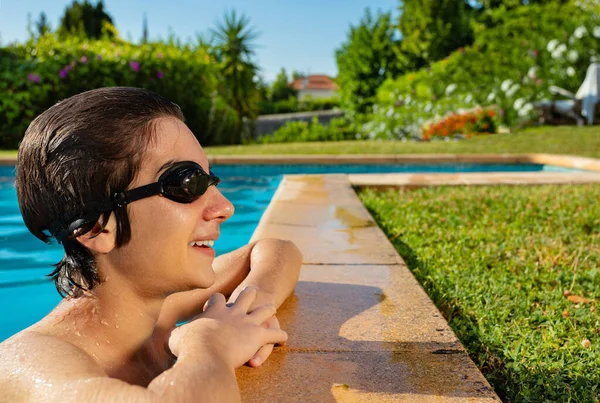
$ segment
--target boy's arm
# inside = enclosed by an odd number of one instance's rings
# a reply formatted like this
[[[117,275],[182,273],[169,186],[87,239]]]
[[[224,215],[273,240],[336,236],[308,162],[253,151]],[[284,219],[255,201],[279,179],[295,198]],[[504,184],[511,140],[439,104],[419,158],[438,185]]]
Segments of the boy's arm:
[[[159,321],[162,326],[167,328],[175,325],[174,320],[185,318],[189,319],[200,313],[206,300],[213,294],[218,292],[232,299],[236,298],[244,287],[251,285],[257,289],[257,297],[251,308],[268,303],[278,308],[292,292],[298,279],[302,261],[301,254],[295,245],[289,241],[274,239],[263,239],[216,258],[213,265],[216,276],[215,284],[209,288],[177,293],[168,297],[163,306]]]

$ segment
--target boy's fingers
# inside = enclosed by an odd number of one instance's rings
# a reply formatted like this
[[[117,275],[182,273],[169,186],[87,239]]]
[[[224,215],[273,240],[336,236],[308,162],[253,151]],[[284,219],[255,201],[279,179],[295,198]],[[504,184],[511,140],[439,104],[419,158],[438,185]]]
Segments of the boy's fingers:
[[[276,312],[275,305],[270,304],[260,306],[250,313],[249,316],[258,323],[261,324],[271,318]]]
[[[266,344],[283,344],[287,341],[288,337],[287,333],[284,331],[280,329],[266,329],[265,345]]]
[[[244,313],[248,312],[249,309],[253,301],[255,300],[257,291],[255,287],[246,287],[239,295],[234,304],[234,307],[243,310]]]
[[[203,310],[204,311],[214,306],[223,305],[225,305],[226,301],[224,295],[219,293],[212,294],[205,304]]]
[[[269,357],[273,350],[274,346],[273,344],[267,344],[260,348],[253,358],[248,361],[249,366],[254,368],[258,367],[264,363],[268,357]]]

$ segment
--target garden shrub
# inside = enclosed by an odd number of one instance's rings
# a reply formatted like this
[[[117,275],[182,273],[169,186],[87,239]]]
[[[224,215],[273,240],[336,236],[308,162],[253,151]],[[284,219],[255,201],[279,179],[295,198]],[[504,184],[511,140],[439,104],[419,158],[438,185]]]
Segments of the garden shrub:
[[[326,98],[306,98],[300,101],[294,96],[292,96],[287,99],[274,102],[264,101],[259,102],[259,106],[260,114],[274,114],[289,113],[324,110],[329,110],[340,107],[340,98],[335,96]]]
[[[95,88],[111,86],[125,86],[142,87],[163,95],[175,102],[182,108],[190,128],[204,145],[226,143],[232,136],[231,132],[238,129],[238,120],[235,111],[217,94],[218,76],[218,67],[204,48],[194,48],[188,45],[161,42],[138,45],[119,40],[94,40],[72,37],[59,41],[55,35],[48,33],[35,42],[31,40],[24,44],[13,44],[0,50],[0,148],[16,148],[26,128],[34,117],[58,101],[78,93]]]
[[[258,139],[257,142],[262,143],[302,142],[317,141],[333,141],[352,140],[356,139],[356,132],[350,124],[348,120],[344,118],[335,118],[331,120],[329,126],[320,124],[317,117],[313,117],[311,124],[304,121],[290,121],[270,135],[266,135]]]
[[[491,15],[494,26],[477,33],[475,42],[472,46],[458,50],[445,59],[434,63],[429,67],[385,81],[379,89],[370,122],[361,128],[361,133],[372,138],[422,138],[424,122],[436,119],[460,108],[472,108],[478,106],[497,105],[503,111],[502,122],[509,126],[516,126],[530,119],[534,111],[533,102],[553,98],[549,91],[549,86],[554,85],[574,91],[580,86],[590,63],[597,60],[600,49],[600,18],[597,14],[589,13],[574,5],[560,5],[551,3],[547,5],[531,5],[507,11],[500,9]]]

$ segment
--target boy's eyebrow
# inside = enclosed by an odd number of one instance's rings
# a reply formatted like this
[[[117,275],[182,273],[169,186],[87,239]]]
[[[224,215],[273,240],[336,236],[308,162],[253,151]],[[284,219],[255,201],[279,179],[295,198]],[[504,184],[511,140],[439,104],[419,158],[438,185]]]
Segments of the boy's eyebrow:
[[[156,172],[157,175],[169,168],[180,161],[173,159],[166,161]]]

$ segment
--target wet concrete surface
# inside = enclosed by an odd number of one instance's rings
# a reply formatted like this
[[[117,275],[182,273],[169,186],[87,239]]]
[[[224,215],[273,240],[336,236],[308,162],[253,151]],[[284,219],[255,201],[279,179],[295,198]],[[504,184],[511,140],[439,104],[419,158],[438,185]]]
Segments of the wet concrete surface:
[[[237,372],[244,402],[369,402],[392,401],[421,402],[490,402],[499,400],[446,322],[355,194],[346,175],[297,175],[285,176],[252,239],[275,237],[293,240],[303,253],[304,265],[294,293],[280,308],[277,315],[282,327],[290,336],[287,345],[277,347],[271,357],[259,369],[241,368]]]

